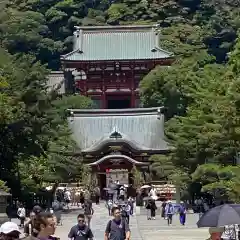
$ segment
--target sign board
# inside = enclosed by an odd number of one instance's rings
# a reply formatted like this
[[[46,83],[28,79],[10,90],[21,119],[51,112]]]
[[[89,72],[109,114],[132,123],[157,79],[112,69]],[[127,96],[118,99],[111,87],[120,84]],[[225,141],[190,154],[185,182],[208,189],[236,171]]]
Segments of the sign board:
[[[108,186],[111,179],[113,182],[118,181],[121,183],[119,184],[129,184],[129,180],[128,171],[127,169],[109,169],[107,173],[106,171],[106,185]]]

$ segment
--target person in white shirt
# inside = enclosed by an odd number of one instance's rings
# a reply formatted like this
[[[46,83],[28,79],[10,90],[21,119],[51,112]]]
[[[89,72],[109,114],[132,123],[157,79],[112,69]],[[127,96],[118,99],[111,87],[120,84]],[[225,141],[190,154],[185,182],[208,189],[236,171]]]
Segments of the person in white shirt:
[[[124,188],[121,187],[120,192],[119,199],[123,201],[124,201],[125,197],[125,193]]]
[[[151,196],[154,200],[157,196],[156,189],[155,190],[154,186],[152,186],[150,192],[149,191],[150,198]]]
[[[20,220],[20,227],[24,227],[24,223],[26,216],[26,211],[23,205],[23,203],[22,205],[20,202],[19,207],[17,211],[17,214]]]
[[[69,204],[71,201],[71,194],[69,190],[65,190],[64,194],[64,198],[67,206],[69,209]]]

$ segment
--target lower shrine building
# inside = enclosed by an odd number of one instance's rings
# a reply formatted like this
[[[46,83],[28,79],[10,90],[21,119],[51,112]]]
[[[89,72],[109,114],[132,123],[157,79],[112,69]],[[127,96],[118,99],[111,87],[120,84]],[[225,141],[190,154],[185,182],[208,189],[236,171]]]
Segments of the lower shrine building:
[[[166,154],[172,149],[165,140],[164,131],[164,116],[161,111],[161,108],[132,108],[128,109],[114,109],[80,110],[70,109],[71,117],[69,117],[69,125],[73,133],[73,137],[81,151],[85,163],[92,167],[93,172],[99,173],[99,185],[103,188],[107,186],[109,179],[118,180],[122,183],[127,184],[131,181],[129,173],[134,165],[143,172],[147,171],[150,164],[149,157],[154,154]]]
[[[54,86],[61,85],[61,91],[70,94],[80,94],[89,97],[93,100],[96,109],[87,110],[77,109],[69,109],[69,124],[85,162],[98,174],[101,188],[106,187],[109,179],[116,180],[125,183],[129,183],[129,173],[133,166],[146,170],[150,164],[149,157],[154,154],[165,154],[171,150],[164,137],[164,117],[161,106],[157,108],[141,108],[139,93],[139,84],[143,77],[158,65],[165,66],[170,66],[174,59],[172,54],[161,48],[160,31],[156,26],[82,26],[76,28],[73,38],[73,51],[61,57],[63,72],[53,72],[49,78],[49,85]]]

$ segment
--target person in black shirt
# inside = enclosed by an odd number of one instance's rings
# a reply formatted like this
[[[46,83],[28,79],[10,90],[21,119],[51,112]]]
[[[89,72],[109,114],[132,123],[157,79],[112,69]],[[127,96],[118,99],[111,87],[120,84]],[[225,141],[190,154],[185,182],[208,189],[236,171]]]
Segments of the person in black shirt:
[[[86,199],[84,205],[84,214],[87,221],[87,224],[90,229],[90,224],[92,217],[92,216],[94,213],[94,211],[92,205],[92,201],[90,199]]]
[[[71,240],[92,240],[94,236],[91,230],[85,223],[85,216],[83,214],[79,214],[77,218],[78,222],[78,224],[72,227],[68,235],[68,239]]]
[[[161,206],[162,208],[161,213],[161,217],[164,218],[165,218],[165,209],[166,205],[167,205],[165,200],[164,200]]]
[[[108,222],[106,228],[104,236],[104,240],[130,240],[130,231],[129,226],[125,219],[121,217],[121,212],[120,208],[116,207],[115,206],[112,210],[112,214],[114,218]]]

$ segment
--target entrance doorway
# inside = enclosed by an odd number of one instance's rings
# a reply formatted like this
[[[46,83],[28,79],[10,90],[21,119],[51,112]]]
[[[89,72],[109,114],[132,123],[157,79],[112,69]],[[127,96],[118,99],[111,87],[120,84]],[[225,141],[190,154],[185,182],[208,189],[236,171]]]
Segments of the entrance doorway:
[[[107,105],[108,103],[108,109],[119,109],[130,108],[131,105],[129,104],[131,104],[130,100],[108,100]]]
[[[110,109],[120,109],[131,108],[131,99],[129,95],[129,97],[121,96],[108,96],[107,99],[107,108]]]

